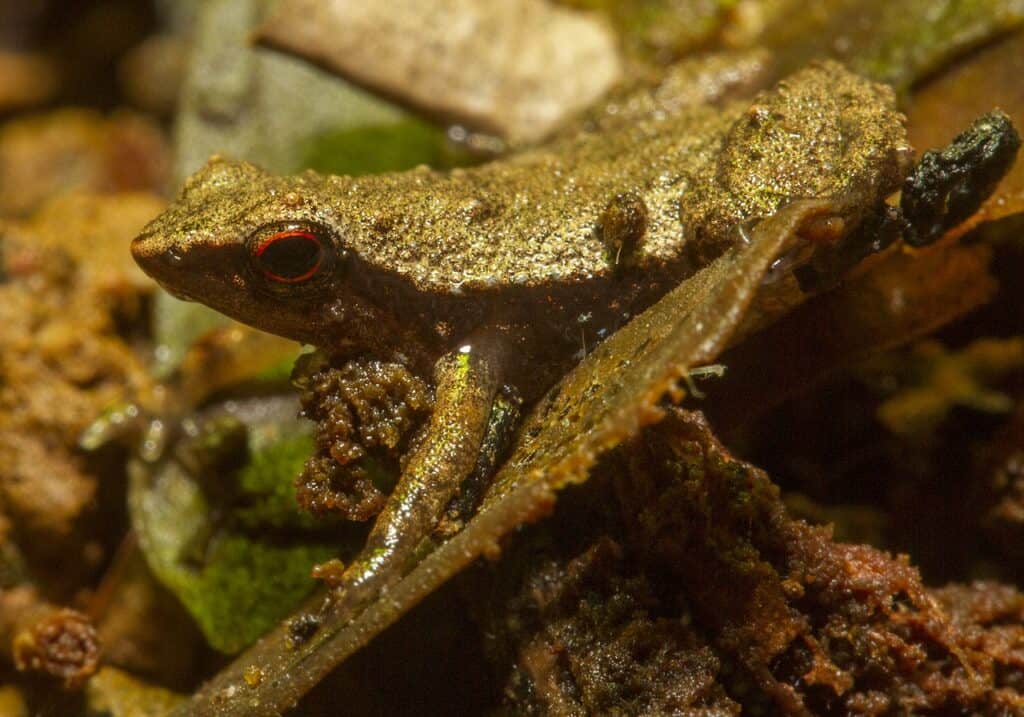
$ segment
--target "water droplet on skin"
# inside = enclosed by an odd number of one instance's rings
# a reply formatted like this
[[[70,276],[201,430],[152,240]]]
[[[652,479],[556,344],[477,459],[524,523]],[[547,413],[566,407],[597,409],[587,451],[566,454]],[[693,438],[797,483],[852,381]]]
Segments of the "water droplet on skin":
[[[458,143],[464,142],[468,139],[469,133],[464,126],[454,125],[448,128],[448,138],[452,141]]]
[[[739,239],[742,245],[747,246],[751,244],[751,239],[745,227],[741,223],[736,228]]]
[[[245,669],[243,678],[247,685],[251,687],[255,687],[262,683],[264,675],[262,670],[258,667],[254,665],[250,665]]]

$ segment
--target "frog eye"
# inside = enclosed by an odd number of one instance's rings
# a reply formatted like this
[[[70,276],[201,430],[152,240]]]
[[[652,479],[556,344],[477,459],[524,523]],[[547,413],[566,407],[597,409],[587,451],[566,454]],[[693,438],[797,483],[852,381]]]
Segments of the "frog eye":
[[[305,281],[315,276],[323,266],[326,253],[323,242],[315,232],[304,228],[294,228],[277,232],[263,238],[256,244],[253,254],[257,267],[268,278],[276,282],[289,283],[297,283]]]

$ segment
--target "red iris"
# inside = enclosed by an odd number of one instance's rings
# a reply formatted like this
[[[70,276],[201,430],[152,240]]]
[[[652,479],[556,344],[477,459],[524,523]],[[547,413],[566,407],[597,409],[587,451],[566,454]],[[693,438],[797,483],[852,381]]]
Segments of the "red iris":
[[[255,256],[260,268],[267,277],[275,281],[289,283],[301,282],[309,279],[317,273],[323,263],[324,253],[323,246],[319,238],[312,232],[305,230],[287,230],[269,236],[257,245]]]

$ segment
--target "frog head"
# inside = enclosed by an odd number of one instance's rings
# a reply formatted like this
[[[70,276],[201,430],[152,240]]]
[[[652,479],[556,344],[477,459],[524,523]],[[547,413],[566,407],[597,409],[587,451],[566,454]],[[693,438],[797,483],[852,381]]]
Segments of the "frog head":
[[[306,343],[339,350],[372,350],[410,339],[395,327],[394,317],[369,295],[371,269],[346,243],[330,198],[342,188],[337,184],[347,178],[325,178],[312,172],[288,177],[271,175],[252,164],[214,157],[185,183],[177,199],[132,242],[132,253],[139,266],[172,294],[180,298],[198,301],[250,326]]]

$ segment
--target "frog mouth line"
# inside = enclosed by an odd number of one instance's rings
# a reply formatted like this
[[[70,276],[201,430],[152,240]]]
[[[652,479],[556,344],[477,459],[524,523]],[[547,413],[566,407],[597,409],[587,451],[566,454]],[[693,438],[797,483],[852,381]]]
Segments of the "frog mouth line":
[[[157,283],[162,289],[175,298],[187,302],[195,302],[197,299],[180,288],[158,280]]]

